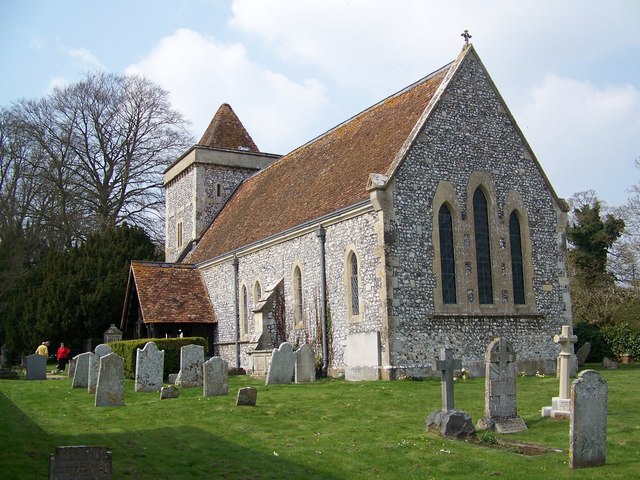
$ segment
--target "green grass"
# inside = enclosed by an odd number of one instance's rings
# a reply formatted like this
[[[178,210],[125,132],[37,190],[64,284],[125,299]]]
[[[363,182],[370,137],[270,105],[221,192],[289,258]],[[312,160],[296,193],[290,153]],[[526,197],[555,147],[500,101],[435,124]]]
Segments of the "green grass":
[[[601,467],[572,472],[567,466],[568,420],[541,419],[540,411],[558,391],[556,378],[518,377],[518,407],[530,430],[515,435],[490,437],[478,444],[443,439],[437,434],[425,432],[425,417],[440,406],[440,385],[436,380],[353,383],[329,379],[312,384],[265,387],[263,383],[249,377],[230,377],[230,396],[203,398],[199,388],[181,390],[179,398],[159,401],[159,394],[133,392],[133,382],[126,381],[125,407],[95,408],[93,397],[83,389],[71,389],[71,380],[23,381],[0,380],[0,477],[14,479],[47,478],[49,456],[61,445],[107,445],[113,453],[114,479],[194,479],[198,478],[263,479],[299,478],[310,479],[431,479],[540,478],[621,479],[636,478],[640,455],[639,367],[632,365],[617,371],[602,371],[609,384],[607,463]],[[472,379],[455,384],[456,406],[471,414],[474,422],[484,413],[484,379]],[[564,451],[532,456],[520,455],[512,448],[492,448],[493,439],[537,443]],[[258,387],[257,407],[235,407],[235,392],[242,386]]]

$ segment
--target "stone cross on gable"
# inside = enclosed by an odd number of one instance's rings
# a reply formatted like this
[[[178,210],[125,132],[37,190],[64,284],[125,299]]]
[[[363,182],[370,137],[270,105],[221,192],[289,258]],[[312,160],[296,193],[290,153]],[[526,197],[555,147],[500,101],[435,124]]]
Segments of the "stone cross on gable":
[[[441,375],[442,401],[442,411],[454,410],[454,399],[453,376],[454,370],[462,368],[462,360],[453,358],[453,349],[442,348],[440,352],[440,359],[436,361],[436,369],[440,371]]]
[[[469,34],[468,30],[466,30],[460,35],[464,37],[465,41],[465,45],[468,45],[470,37],[471,39],[473,35]]]

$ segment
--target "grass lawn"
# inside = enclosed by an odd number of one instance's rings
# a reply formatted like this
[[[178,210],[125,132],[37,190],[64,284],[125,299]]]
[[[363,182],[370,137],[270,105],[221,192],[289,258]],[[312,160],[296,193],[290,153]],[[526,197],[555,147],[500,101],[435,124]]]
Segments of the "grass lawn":
[[[49,455],[62,445],[107,445],[113,453],[114,479],[198,479],[202,478],[257,479],[303,478],[308,479],[487,479],[492,478],[615,479],[638,478],[640,463],[640,410],[637,405],[640,394],[640,367],[625,364],[619,371],[601,371],[610,386],[606,466],[575,471],[568,468],[568,420],[540,419],[540,407],[550,405],[552,396],[557,395],[558,384],[556,378],[518,377],[518,407],[530,430],[515,435],[487,436],[477,444],[443,439],[437,434],[425,432],[426,414],[440,407],[440,381],[349,382],[329,379],[310,384],[265,387],[262,381],[248,377],[229,377],[229,396],[202,398],[202,388],[182,389],[179,398],[160,401],[157,393],[134,393],[132,381],[126,381],[125,407],[94,407],[94,398],[83,389],[71,389],[70,379],[38,381],[0,380],[0,477],[10,479],[47,479]],[[456,407],[470,413],[475,423],[484,409],[484,378],[456,382]],[[563,451],[530,456],[519,454],[515,447],[492,448],[496,439],[540,444]],[[258,391],[257,407],[235,407],[235,397],[238,387],[255,386]]]

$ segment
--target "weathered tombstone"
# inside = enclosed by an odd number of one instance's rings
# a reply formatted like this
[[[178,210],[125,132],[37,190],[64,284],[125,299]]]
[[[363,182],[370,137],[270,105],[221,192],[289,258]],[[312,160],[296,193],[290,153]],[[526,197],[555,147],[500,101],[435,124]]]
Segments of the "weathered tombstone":
[[[454,409],[454,391],[453,386],[454,380],[453,375],[454,371],[462,367],[462,363],[461,359],[453,359],[453,350],[442,348],[440,352],[440,359],[436,361],[436,369],[440,371],[441,375],[442,403],[442,408],[429,414],[426,420],[426,427],[428,431],[439,431],[443,436],[461,439],[475,437],[476,432],[472,422],[471,416],[466,412]]]
[[[484,417],[478,421],[477,428],[494,430],[498,433],[515,433],[526,430],[527,427],[522,418],[517,415],[516,400],[516,382],[517,376],[516,355],[513,347],[505,338],[496,338],[489,345],[485,355],[485,406]]]
[[[162,387],[163,381],[164,359],[164,350],[160,351],[157,347],[154,342],[147,342],[143,349],[137,349],[136,354],[135,392],[158,392]]]
[[[561,335],[554,335],[554,342],[561,344],[561,351],[558,357],[559,369],[559,396],[552,398],[552,406],[542,407],[542,417],[569,417],[570,413],[570,361],[573,354],[573,344],[577,342],[577,336],[571,334],[571,328],[567,325],[562,325]]]
[[[603,368],[608,369],[618,369],[619,367],[618,362],[608,357],[604,357],[602,362]]]
[[[178,398],[179,396],[179,390],[174,386],[169,386],[167,387],[162,387],[160,393],[160,400],[171,398]]]
[[[257,389],[253,387],[245,387],[239,389],[237,395],[236,406],[255,406],[257,401]]]
[[[228,393],[228,363],[220,357],[213,357],[203,364],[203,397],[227,395]]]
[[[32,354],[25,357],[26,369],[26,380],[46,380],[46,358],[40,355],[36,354]]]
[[[607,383],[596,370],[586,370],[581,372],[571,386],[570,444],[569,455],[569,467],[574,468],[580,468],[597,466],[605,464],[606,452],[606,436],[608,389]]]
[[[109,328],[104,332],[103,337],[103,341],[105,344],[110,342],[121,341],[123,332],[119,329],[112,323]]]
[[[171,384],[175,384],[178,376],[178,374],[174,373],[168,375],[168,383]]]
[[[346,340],[345,361],[345,380],[352,381],[374,381],[380,379],[381,363],[381,358],[380,335],[378,331],[363,332],[349,333]]]
[[[100,356],[99,370],[95,393],[95,407],[123,406],[125,392],[124,383],[124,359],[113,352],[101,357]]]
[[[311,382],[315,382],[315,355],[313,350],[309,344],[303,344],[295,353],[296,357],[295,368],[295,373],[294,375],[296,383]]]
[[[73,379],[75,373],[76,363],[76,358],[74,355],[69,361],[69,367],[67,370],[67,374],[69,378]]]
[[[181,347],[180,370],[175,384],[183,388],[198,387],[202,386],[202,380],[204,357],[204,348],[199,345],[192,344]]]
[[[112,480],[112,452],[107,450],[107,446],[60,446],[56,448],[56,453],[50,456],[49,469],[49,480]]]
[[[98,376],[98,372],[99,368],[100,358],[108,354],[112,353],[111,347],[105,344],[98,344],[95,349],[93,356],[89,357],[88,384],[87,388],[89,393],[95,393]]]
[[[287,342],[283,342],[278,349],[273,349],[271,360],[265,383],[266,385],[277,384],[290,384],[294,374],[296,357],[291,344]]]
[[[587,342],[581,346],[577,351],[576,353],[577,361],[577,366],[579,367],[583,366],[587,359],[591,349],[591,342]]]
[[[91,361],[91,357],[95,355],[91,352],[87,352],[74,356],[75,363],[74,361],[75,367],[74,374],[72,378],[72,388],[87,388],[89,384],[88,383],[89,366]]]

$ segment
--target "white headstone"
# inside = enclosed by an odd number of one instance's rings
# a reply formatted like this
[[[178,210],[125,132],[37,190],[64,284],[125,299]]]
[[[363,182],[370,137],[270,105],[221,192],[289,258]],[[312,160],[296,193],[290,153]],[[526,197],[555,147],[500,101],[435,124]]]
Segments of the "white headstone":
[[[309,344],[304,344],[294,353],[296,354],[295,373],[295,383],[314,382],[315,380],[315,376],[316,372],[315,367],[315,355],[313,350]]]
[[[87,352],[75,356],[75,369],[72,382],[72,388],[87,388],[89,384],[88,381],[89,369],[91,358],[95,355],[91,352]]]
[[[516,381],[517,377],[516,356],[513,346],[504,338],[496,338],[489,345],[485,355],[485,408],[484,417],[478,423],[478,428],[494,430],[500,433],[515,433],[527,430],[526,423],[517,415],[516,400]]]
[[[100,357],[98,375],[95,394],[95,407],[124,406],[125,385],[124,378],[124,359],[113,352]]]
[[[277,384],[287,384],[291,383],[294,374],[296,357],[291,344],[287,342],[283,342],[278,349],[273,349],[271,360],[265,383],[266,385]]]
[[[579,373],[578,377],[571,386],[570,444],[569,457],[570,468],[580,468],[597,466],[605,463],[606,453],[607,406],[608,402],[608,384],[596,370],[586,370]]]
[[[345,379],[350,381],[373,380],[380,380],[380,374],[381,358],[380,351],[380,338],[378,330],[367,332],[351,333],[347,335],[347,339],[345,357]]]
[[[89,357],[88,386],[87,388],[89,393],[95,393],[97,382],[100,358],[108,354],[112,353],[112,348],[105,344],[100,344],[95,348],[93,356]]]
[[[164,358],[164,350],[160,351],[157,347],[154,342],[147,342],[143,349],[137,349],[136,356],[135,389],[136,392],[157,392],[162,388],[163,382]]]
[[[570,363],[573,356],[573,344],[577,342],[577,337],[571,333],[571,327],[567,325],[562,325],[561,334],[554,336],[554,342],[560,344],[561,351],[558,357],[559,396],[552,398],[552,405],[549,407],[543,407],[542,412],[542,416],[547,417],[569,417],[570,413]]]
[[[204,357],[204,348],[199,345],[192,344],[181,347],[180,370],[175,384],[183,388],[198,387],[202,386],[202,381]]]
[[[46,361],[47,361],[45,357],[37,354],[32,354],[26,357],[25,356],[26,368],[26,380],[46,380]]]
[[[220,357],[213,357],[203,364],[203,397],[228,395],[228,363]]]

